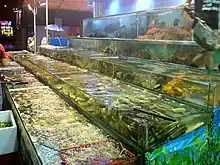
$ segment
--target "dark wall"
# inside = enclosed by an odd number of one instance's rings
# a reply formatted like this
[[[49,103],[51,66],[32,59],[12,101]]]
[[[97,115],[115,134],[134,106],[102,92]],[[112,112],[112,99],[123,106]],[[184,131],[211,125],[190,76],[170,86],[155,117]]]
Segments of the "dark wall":
[[[3,20],[12,21],[12,23],[14,30],[14,36],[9,38],[1,36],[0,39],[0,43],[5,45],[10,44],[17,46],[16,45],[19,40],[19,36],[18,38],[17,35],[21,29],[16,29],[16,14],[17,13],[13,12],[13,8],[16,8],[21,9],[22,7],[23,0],[0,0],[0,20]],[[3,6],[6,5],[6,7]]]
[[[23,0],[0,0],[0,20],[14,20],[15,18],[15,13],[13,12],[13,8],[21,8]],[[4,5],[7,5],[5,8]]]
[[[64,26],[82,26],[83,20],[87,18],[91,18],[92,16],[92,12],[75,11],[63,10],[49,9],[49,24],[53,24],[55,23],[54,20],[56,18],[62,18],[63,27]],[[23,11],[22,25],[25,27],[32,26],[33,26],[33,14],[26,8],[24,8]],[[42,9],[38,9],[37,20],[37,25],[41,25],[44,26],[46,21],[46,19],[45,21],[46,15],[45,8],[40,8]]]

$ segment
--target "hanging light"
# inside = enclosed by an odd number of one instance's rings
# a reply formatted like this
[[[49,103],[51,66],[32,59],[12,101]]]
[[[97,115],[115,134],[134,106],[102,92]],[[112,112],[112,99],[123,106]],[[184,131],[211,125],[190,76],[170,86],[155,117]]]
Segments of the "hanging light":
[[[33,9],[31,5],[29,3],[28,5],[28,9],[31,11],[33,11]]]

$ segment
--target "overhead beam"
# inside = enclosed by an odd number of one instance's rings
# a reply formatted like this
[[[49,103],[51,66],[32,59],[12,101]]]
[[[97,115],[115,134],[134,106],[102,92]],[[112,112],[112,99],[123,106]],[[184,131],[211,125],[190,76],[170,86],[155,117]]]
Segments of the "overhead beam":
[[[87,5],[87,0],[49,0],[49,8],[52,9],[61,9],[68,10],[85,11],[92,11],[92,9],[88,8]],[[24,4],[30,4],[34,6],[35,6],[40,3],[44,3],[46,1],[44,0],[36,0],[36,3],[35,1],[34,3],[35,0],[26,0],[26,3]],[[42,8],[45,8],[45,6],[42,6]]]
[[[49,8],[52,9],[60,9],[69,10],[84,11],[92,11],[86,7],[81,6],[77,6],[65,5],[53,4],[49,4]]]

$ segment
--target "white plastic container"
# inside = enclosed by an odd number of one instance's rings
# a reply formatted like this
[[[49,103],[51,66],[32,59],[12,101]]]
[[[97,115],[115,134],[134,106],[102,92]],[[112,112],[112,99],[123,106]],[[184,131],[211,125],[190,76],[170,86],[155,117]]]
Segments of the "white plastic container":
[[[0,128],[0,155],[16,152],[18,147],[17,146],[17,127],[14,119],[13,114],[11,110],[6,110],[8,111],[0,111],[0,121],[3,122],[11,122],[12,124],[12,126],[3,128]]]

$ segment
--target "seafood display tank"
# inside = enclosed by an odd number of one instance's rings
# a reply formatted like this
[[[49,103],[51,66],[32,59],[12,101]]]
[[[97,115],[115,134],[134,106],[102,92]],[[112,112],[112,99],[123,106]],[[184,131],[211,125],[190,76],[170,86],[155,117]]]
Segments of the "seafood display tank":
[[[65,162],[70,165],[73,164],[118,164],[122,163],[126,164],[129,162],[134,165],[136,159],[135,154],[127,150],[120,142],[113,139],[105,132],[89,122],[84,116],[80,114],[72,107],[55,93],[54,91],[34,77],[34,75],[30,73],[18,64],[14,62],[10,62],[8,68],[0,68],[2,76],[4,74],[4,82],[3,89],[5,99],[4,104],[5,109],[12,108],[18,127],[19,139],[18,138],[19,149],[22,159],[24,165],[58,165]]]
[[[192,41],[192,31],[191,33],[192,22],[189,18],[184,16],[183,8],[177,7],[175,8],[165,8],[131,13],[101,17],[97,17],[92,19],[88,19],[83,21],[83,37],[113,38],[129,38],[133,39],[137,38],[141,39],[160,40],[171,40]]]
[[[203,69],[188,67],[194,57],[203,50],[192,40],[192,21],[186,16],[181,7],[174,7],[110,16],[84,20],[83,25],[84,38],[69,38],[69,47],[46,45],[39,47],[39,54],[33,54],[25,52],[13,52],[13,61],[5,68],[0,68],[2,76],[3,90],[5,100],[4,105],[6,109],[12,108],[18,127],[19,137],[18,141],[22,159],[25,165],[56,165],[60,164],[71,165],[163,165],[202,165],[220,165],[220,83],[219,72],[213,71],[207,71]],[[214,61],[216,65],[220,62],[218,52],[214,52]]]
[[[144,164],[153,164],[159,160],[161,156],[165,156],[171,164],[182,155],[186,155],[179,163],[195,161],[199,163],[203,161],[207,163],[217,161],[210,158],[219,154],[219,135],[217,131],[220,127],[214,121],[219,122],[218,112],[219,100],[218,102],[219,90],[218,76],[214,72],[211,74],[201,70],[183,67],[183,65],[176,65],[153,61],[145,60],[139,60],[134,58],[122,59],[113,55],[92,50],[78,49],[69,49],[63,50],[41,47],[40,49],[41,53],[49,57],[38,55],[17,55],[14,59],[31,72],[42,82],[47,85],[79,112],[85,116],[92,122],[116,139],[117,139],[130,148],[134,149],[137,154],[137,160]],[[202,143],[204,148],[209,150],[210,155],[200,156],[190,155],[189,153],[193,149],[198,153],[203,153],[195,146],[202,146]],[[212,134],[214,140],[212,144],[203,142]],[[138,155],[143,155],[146,153],[144,162]],[[189,146],[189,141],[194,141],[193,145]],[[184,142],[184,146],[176,145]],[[212,120],[214,115],[217,120]],[[177,146],[178,150],[173,149]],[[208,77],[210,81],[205,80]],[[172,154],[172,157],[166,155]]]
[[[71,49],[79,50],[83,50],[87,51],[88,50],[97,52],[94,54],[104,53],[109,56],[120,56],[124,58],[129,57],[139,58],[144,59],[153,60],[162,62],[178,64],[185,65],[190,65],[193,59],[197,54],[202,52],[204,50],[193,41],[176,41],[168,40],[164,41],[154,40],[132,39],[121,39],[99,38],[69,38],[70,44],[70,48],[61,49],[48,46],[43,48],[47,48],[50,50],[56,49],[57,51],[53,53],[64,51],[71,51]],[[216,66],[220,63],[220,54],[218,50],[213,53],[213,61]],[[204,65],[203,60],[198,61],[197,65],[200,66]],[[48,49],[44,49],[45,51]]]
[[[129,57],[125,59],[121,58],[115,55],[86,49],[75,48],[64,50],[59,50],[55,51],[52,49],[40,47],[41,53],[55,59],[63,61],[76,66],[103,74],[109,77],[115,78],[124,82],[135,85],[145,89],[149,89],[169,96],[180,101],[190,103],[190,101],[193,105],[202,106],[208,109],[213,109],[213,107],[218,107],[219,103],[219,77],[217,72],[210,73],[209,71],[191,68],[183,65],[179,65],[152,60]]]

